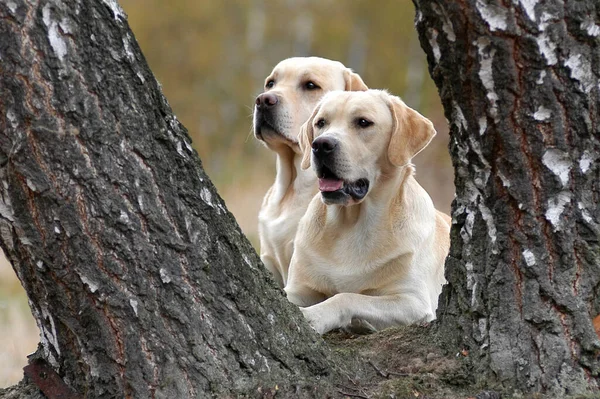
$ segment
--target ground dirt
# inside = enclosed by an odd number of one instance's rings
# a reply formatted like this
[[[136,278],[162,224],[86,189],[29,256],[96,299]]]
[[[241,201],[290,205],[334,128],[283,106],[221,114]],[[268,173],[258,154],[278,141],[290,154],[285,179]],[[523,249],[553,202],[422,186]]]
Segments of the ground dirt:
[[[442,398],[452,399],[476,397],[481,398],[499,398],[498,394],[493,392],[484,393],[482,389],[475,387],[468,371],[468,362],[464,361],[468,353],[464,352],[451,353],[436,342],[436,335],[430,326],[423,325],[389,329],[371,335],[356,335],[340,331],[332,332],[324,337],[336,353],[342,357],[342,362],[350,364],[349,370],[355,369],[347,374],[346,383],[338,385],[338,393],[341,397],[358,398],[402,398],[433,399]]]
[[[336,389],[337,398],[400,399],[408,398],[415,399],[503,399],[507,398],[532,399],[550,399],[555,397],[541,394],[523,394],[505,390],[492,384],[486,386],[476,383],[469,366],[469,352],[463,349],[449,349],[442,344],[436,323],[432,325],[411,326],[389,329],[371,335],[356,335],[340,331],[329,333],[324,338],[341,358],[339,364],[348,364],[345,381],[337,384]],[[568,396],[569,399],[592,399],[589,395]]]

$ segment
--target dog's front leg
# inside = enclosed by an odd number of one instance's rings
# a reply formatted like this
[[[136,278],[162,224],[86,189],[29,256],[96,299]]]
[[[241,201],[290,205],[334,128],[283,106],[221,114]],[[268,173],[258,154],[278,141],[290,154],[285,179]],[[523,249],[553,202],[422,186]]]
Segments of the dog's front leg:
[[[351,323],[353,318],[363,319],[378,329],[400,325],[406,325],[423,321],[430,321],[434,319],[431,307],[426,298],[417,295],[403,294],[380,296],[370,296],[353,293],[340,293],[318,304],[301,309],[308,322],[318,333],[323,334],[333,329],[347,326]]]
[[[347,303],[347,299],[351,299],[345,294],[337,294],[320,303],[307,307],[301,308],[302,312],[309,323],[319,334],[323,334],[333,329],[345,326],[350,324],[352,319],[351,310],[351,304]]]
[[[292,283],[285,287],[284,291],[286,292],[287,297],[290,302],[300,307],[305,307],[317,304],[325,300],[327,296],[307,286]]]

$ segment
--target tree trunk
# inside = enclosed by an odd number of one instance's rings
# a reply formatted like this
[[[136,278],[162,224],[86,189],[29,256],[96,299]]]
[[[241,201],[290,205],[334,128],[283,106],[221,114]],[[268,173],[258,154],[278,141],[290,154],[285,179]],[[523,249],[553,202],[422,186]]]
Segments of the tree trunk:
[[[600,313],[600,122],[599,113],[600,41],[600,7],[596,1],[516,1],[508,2],[475,0],[447,1],[414,0],[417,9],[416,24],[422,46],[427,54],[430,72],[437,85],[451,129],[450,147],[456,172],[456,198],[453,204],[452,246],[446,266],[448,284],[443,291],[438,314],[442,332],[457,346],[467,349],[477,379],[528,392],[546,392],[556,396],[598,390],[600,342],[592,325],[592,319]]]
[[[315,380],[332,372],[328,349],[274,284],[203,170],[184,127],[176,119],[148,67],[116,1],[12,0],[0,2],[0,243],[29,296],[31,308],[41,332],[41,345],[36,357],[44,358],[77,393],[94,398],[131,397],[185,398],[265,391],[277,384],[281,390],[298,382],[299,395],[311,395]]]

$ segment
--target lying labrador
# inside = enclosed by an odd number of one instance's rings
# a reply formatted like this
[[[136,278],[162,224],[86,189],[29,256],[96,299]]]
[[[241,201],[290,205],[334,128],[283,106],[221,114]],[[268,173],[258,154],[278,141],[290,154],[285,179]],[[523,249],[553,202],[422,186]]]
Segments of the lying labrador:
[[[256,98],[253,123],[255,137],[277,154],[277,171],[275,181],[265,196],[259,215],[259,231],[262,261],[271,272],[280,286],[285,287],[289,265],[293,251],[293,242],[298,224],[312,198],[317,192],[317,178],[311,171],[302,170],[300,166],[302,155],[297,138],[301,125],[306,122],[315,106],[325,93],[332,90],[367,90],[366,86],[358,74],[354,73],[339,62],[316,57],[286,59],[279,63],[265,81],[265,91]]]
[[[432,123],[400,100],[384,91],[371,90],[364,92],[333,92],[326,94],[303,127],[299,139],[304,152],[301,168],[308,168],[311,163],[318,178],[320,193],[313,198],[299,225],[287,285],[285,290],[290,301],[300,306],[309,323],[321,334],[335,328],[350,326],[357,322],[379,329],[434,319],[439,295],[444,280],[444,262],[449,249],[450,218],[435,209],[430,197],[415,179],[411,158],[424,149],[436,133]]]

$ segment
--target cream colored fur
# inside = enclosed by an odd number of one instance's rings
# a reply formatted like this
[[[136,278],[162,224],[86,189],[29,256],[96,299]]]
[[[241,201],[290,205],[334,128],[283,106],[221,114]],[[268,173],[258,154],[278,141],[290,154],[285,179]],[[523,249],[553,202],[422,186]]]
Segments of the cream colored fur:
[[[293,243],[300,218],[303,216],[310,201],[318,190],[314,173],[300,168],[302,154],[298,144],[297,136],[303,123],[308,119],[315,106],[325,93],[334,90],[366,90],[367,88],[358,74],[354,73],[339,62],[316,57],[286,59],[279,63],[265,81],[265,92],[270,92],[278,98],[273,129],[263,129],[260,139],[277,154],[277,171],[274,184],[266,194],[259,215],[260,258],[282,288],[286,285],[289,265],[294,248]],[[319,88],[308,91],[306,87],[307,82],[312,82]],[[266,87],[271,80],[275,83],[272,88]]]
[[[332,92],[325,96],[303,128],[300,141],[305,147],[305,168],[310,162],[311,144],[316,137],[327,136],[339,141],[340,160],[336,166],[340,178],[346,182],[366,177],[370,183],[369,191],[362,200],[344,205],[324,205],[320,192],[312,200],[299,225],[287,285],[285,290],[290,301],[298,305],[311,325],[321,334],[333,329],[357,324],[377,329],[433,320],[444,279],[444,262],[449,249],[450,218],[435,209],[430,197],[415,179],[411,158],[423,149],[436,133],[431,122],[404,104],[399,98],[377,89],[364,92]],[[367,128],[362,128],[356,124],[361,117],[374,123]],[[323,128],[315,126],[321,119],[326,122]]]

